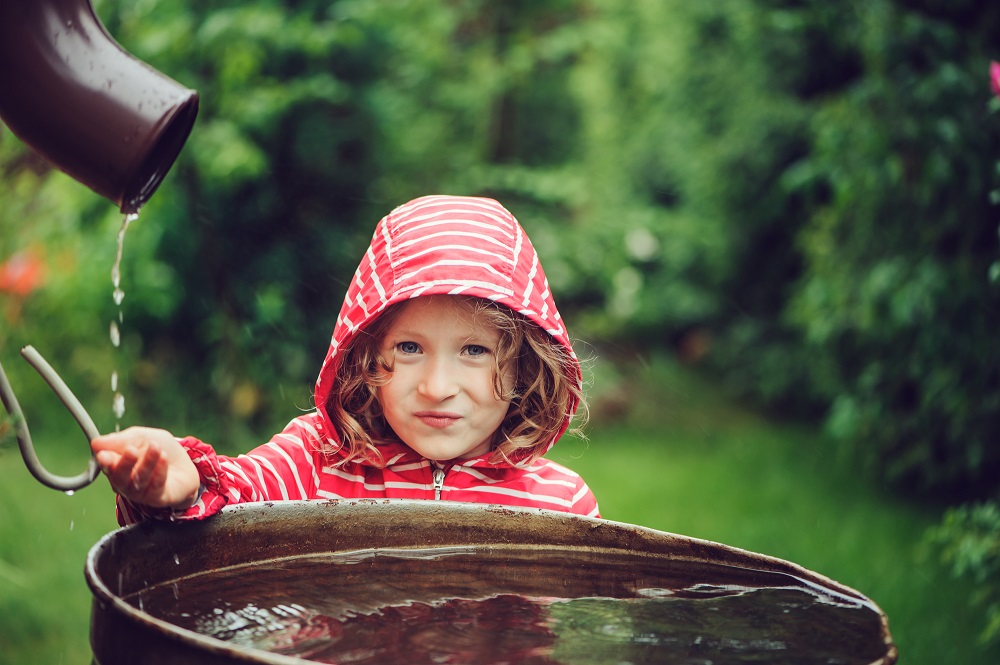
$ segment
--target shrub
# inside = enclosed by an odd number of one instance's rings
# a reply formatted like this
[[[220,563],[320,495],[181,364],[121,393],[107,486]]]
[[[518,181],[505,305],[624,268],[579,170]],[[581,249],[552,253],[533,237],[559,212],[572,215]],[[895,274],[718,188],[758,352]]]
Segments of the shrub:
[[[956,577],[964,577],[974,582],[978,588],[972,601],[984,609],[985,625],[981,634],[981,641],[985,644],[1000,644],[1000,507],[995,501],[961,506],[949,510],[941,524],[929,533],[929,542],[940,550],[942,559]]]

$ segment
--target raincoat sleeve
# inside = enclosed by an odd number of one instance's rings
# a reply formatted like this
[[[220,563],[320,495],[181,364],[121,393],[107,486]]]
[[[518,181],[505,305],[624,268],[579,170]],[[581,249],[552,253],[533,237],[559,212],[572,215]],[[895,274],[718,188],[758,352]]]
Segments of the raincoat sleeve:
[[[131,502],[119,495],[117,499],[117,515],[119,524],[126,525],[149,519],[196,520],[210,517],[229,504],[266,501],[315,499],[319,481],[318,469],[321,465],[321,446],[313,413],[295,419],[270,441],[244,455],[233,457],[218,455],[210,445],[193,437],[183,438],[180,442],[197,468],[201,481],[201,489],[196,503],[186,510],[154,509]]]
[[[557,463],[544,459],[544,465],[550,477],[549,483],[540,485],[535,492],[544,492],[544,488],[565,487],[560,497],[564,507],[560,509],[572,514],[588,517],[601,518],[599,507],[595,496],[581,476],[575,472]],[[548,506],[540,504],[540,507],[552,507]]]
[[[601,518],[598,504],[594,494],[582,479],[580,479],[580,485],[573,497],[571,507],[569,511],[571,513],[588,517]]]

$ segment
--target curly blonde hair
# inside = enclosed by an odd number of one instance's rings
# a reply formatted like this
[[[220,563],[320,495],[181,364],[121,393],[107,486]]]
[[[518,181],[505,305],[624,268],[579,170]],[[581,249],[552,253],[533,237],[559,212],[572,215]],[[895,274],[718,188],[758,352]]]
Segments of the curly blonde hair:
[[[573,362],[565,348],[535,324],[504,306],[483,298],[455,296],[474,316],[474,320],[497,329],[500,337],[494,356],[493,381],[496,398],[511,402],[508,411],[494,436],[490,463],[530,461],[542,455],[559,433],[576,405],[576,417],[582,423],[586,421],[587,405]],[[344,450],[340,464],[363,460],[379,465],[384,462],[378,447],[382,444],[401,441],[386,422],[378,396],[378,388],[391,380],[393,364],[382,355],[381,346],[384,336],[409,301],[403,301],[390,306],[369,326],[355,335],[342,352],[342,359],[325,406]],[[503,376],[514,376],[511,385],[504,385]],[[573,427],[572,433],[581,435],[581,427]]]

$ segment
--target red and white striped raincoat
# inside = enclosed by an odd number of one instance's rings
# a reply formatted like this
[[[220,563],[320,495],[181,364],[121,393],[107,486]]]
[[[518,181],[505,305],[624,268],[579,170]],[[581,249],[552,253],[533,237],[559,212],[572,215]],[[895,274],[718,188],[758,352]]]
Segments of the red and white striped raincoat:
[[[324,409],[342,350],[351,337],[378,317],[390,304],[410,298],[442,294],[460,294],[492,299],[529,318],[567,349],[571,362],[565,372],[580,382],[580,368],[535,251],[519,222],[499,202],[481,197],[425,196],[398,207],[379,222],[370,245],[350,285],[334,329],[331,344],[319,374],[314,395],[316,410],[294,419],[268,443],[235,458],[218,455],[209,445],[191,437],[181,440],[201,474],[204,488],[197,503],[186,511],[172,515],[173,519],[200,519],[215,513],[225,505],[246,502],[313,499],[394,498],[462,501],[548,509],[594,517],[599,516],[598,505],[590,489],[575,472],[544,458],[518,463],[490,463],[488,455],[445,463],[429,461],[402,443],[381,445],[384,466],[356,460],[343,465],[338,438]],[[143,519],[147,511],[118,497],[118,519],[123,525]],[[566,431],[576,403],[548,448]]]

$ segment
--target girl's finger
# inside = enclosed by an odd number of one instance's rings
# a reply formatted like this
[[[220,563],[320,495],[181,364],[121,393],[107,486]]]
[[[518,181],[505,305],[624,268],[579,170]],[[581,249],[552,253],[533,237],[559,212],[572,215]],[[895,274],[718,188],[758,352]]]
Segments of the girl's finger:
[[[143,449],[131,471],[130,478],[130,488],[141,495],[145,494],[150,478],[155,470],[162,457],[159,447],[154,444],[150,444]]]
[[[107,475],[111,484],[113,489],[118,493],[128,496],[132,493],[130,488],[133,469],[137,462],[139,457],[138,450],[130,446],[126,446],[122,451],[116,462],[108,468]]]
[[[145,492],[147,499],[158,503],[165,500],[164,492],[168,475],[169,465],[169,461],[165,456],[161,455],[158,461],[148,479]]]
[[[121,455],[115,451],[109,450],[100,450],[95,453],[98,464],[105,473],[108,473],[108,469],[114,465],[120,459]]]
[[[126,447],[130,445],[135,445],[136,437],[134,433],[127,430],[120,432],[114,432],[100,435],[94,438],[91,442],[91,447],[94,452],[102,450],[112,450],[120,452]]]

